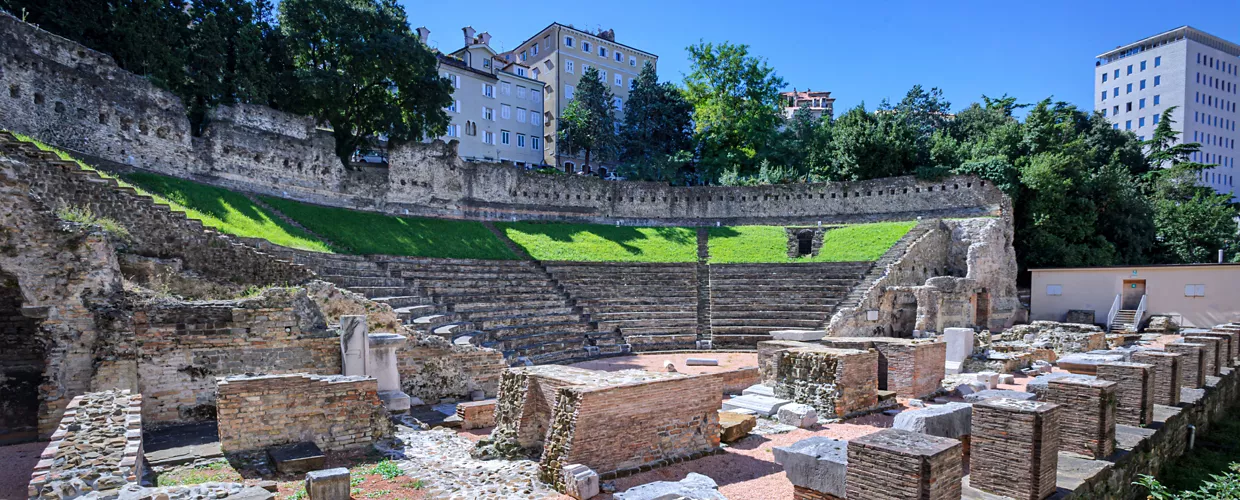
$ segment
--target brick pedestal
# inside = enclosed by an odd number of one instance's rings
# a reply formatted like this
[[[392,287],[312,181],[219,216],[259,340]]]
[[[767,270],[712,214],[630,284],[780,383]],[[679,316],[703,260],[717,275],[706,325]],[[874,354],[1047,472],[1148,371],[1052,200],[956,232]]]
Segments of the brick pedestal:
[[[1196,336],[1204,336],[1220,338],[1224,340],[1227,347],[1225,355],[1220,357],[1224,358],[1223,367],[1234,367],[1237,355],[1240,348],[1237,344],[1240,339],[1240,334],[1235,332],[1219,331],[1211,331],[1193,335]]]
[[[997,398],[975,404],[973,411],[973,444],[970,481],[972,487],[992,493],[1017,499],[1040,500],[1056,492],[1056,475],[1060,434],[1061,407],[1053,403]]]
[[[793,486],[793,500],[844,500],[841,498],[827,493],[819,492],[808,488],[797,486]]]
[[[873,500],[919,499],[924,500],[959,500],[962,494],[962,459],[961,444],[957,440],[937,437],[896,429],[885,429],[850,441],[848,448],[848,468],[846,478],[847,498]]]
[[[1227,347],[1224,340],[1215,337],[1199,336],[1189,336],[1184,338],[1184,343],[1194,343],[1203,345],[1203,357],[1204,371],[1207,376],[1218,376],[1226,354]]]
[[[1114,452],[1116,391],[1117,383],[1101,380],[1054,380],[1049,382],[1045,400],[1064,406],[1061,424],[1060,450],[1077,453],[1097,459],[1106,458]]]
[[[945,366],[947,343],[939,341],[877,337],[872,338],[858,337],[828,337],[821,340],[822,343],[832,347],[852,349],[875,349],[879,352],[878,375],[879,389],[893,391],[903,398],[921,398],[934,393],[940,389],[945,373]]]
[[[1165,346],[1165,351],[1182,354],[1180,361],[1181,382],[1182,386],[1194,389],[1204,387],[1206,373],[1204,363],[1204,345],[1195,343],[1172,343]]]
[[[1117,401],[1116,414],[1116,423],[1133,426],[1140,426],[1150,424],[1153,418],[1154,386],[1152,381],[1154,365],[1134,362],[1114,362],[1099,365],[1097,369],[1097,379],[1116,382]]]
[[[1132,356],[1133,361],[1152,365],[1153,404],[1176,406],[1180,400],[1180,388],[1182,384],[1182,379],[1180,361],[1183,356],[1182,354],[1156,350],[1135,351]]]

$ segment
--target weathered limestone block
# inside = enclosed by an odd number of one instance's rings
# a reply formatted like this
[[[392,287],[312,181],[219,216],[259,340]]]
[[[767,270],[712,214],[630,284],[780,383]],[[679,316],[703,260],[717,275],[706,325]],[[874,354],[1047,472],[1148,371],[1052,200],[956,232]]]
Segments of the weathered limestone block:
[[[340,467],[336,468],[307,472],[305,482],[305,490],[310,500],[350,500],[350,474],[348,468]]]
[[[805,404],[797,403],[791,403],[781,407],[778,411],[777,416],[777,420],[781,423],[794,426],[800,428],[809,428],[817,424],[818,419],[817,414],[813,407]]]
[[[1116,383],[1102,380],[1069,380],[1061,379],[1051,381],[1044,400],[1063,406],[1062,434],[1060,450],[1081,454],[1096,459],[1108,458],[1115,450],[1115,431]]]
[[[720,435],[720,441],[726,443],[730,443],[746,437],[753,430],[756,425],[756,419],[755,415],[737,413],[732,411],[719,411]]]
[[[1133,353],[1132,358],[1134,362],[1143,363],[1153,366],[1151,373],[1151,383],[1153,394],[1153,403],[1168,406],[1175,406],[1179,404],[1182,381],[1180,359],[1185,355],[1161,350],[1141,350]]]
[[[988,390],[996,389],[999,382],[1000,373],[989,371],[984,371],[976,374],[976,380],[981,383],[985,384]]]
[[[1074,353],[1057,358],[1056,364],[1061,368],[1075,374],[1091,375],[1095,375],[1098,365],[1106,363],[1119,362],[1124,362],[1124,355],[1120,354],[1104,354]]]
[[[366,315],[347,315],[340,318],[341,335],[340,340],[342,356],[342,374],[349,376],[364,376],[368,374],[367,367],[367,362],[369,354],[369,340],[368,342]]]
[[[1197,343],[1186,343],[1178,342],[1165,345],[1164,349],[1168,352],[1181,354],[1180,363],[1181,383],[1184,388],[1196,389],[1204,387],[1207,373],[1205,362],[1205,345]]]
[[[1026,391],[1042,396],[1049,390],[1049,383],[1053,381],[1060,380],[1089,381],[1096,380],[1096,376],[1065,373],[1061,372],[1049,372],[1035,377],[1026,384]]]
[[[934,405],[921,409],[904,411],[896,415],[892,428],[905,430],[940,437],[950,438],[959,440],[971,435],[971,422],[973,405],[968,403],[951,402],[941,405]]]
[[[656,500],[675,499],[698,500],[727,500],[725,496],[719,492],[717,483],[711,478],[701,474],[690,472],[685,479],[678,481],[660,481],[645,484],[614,494],[614,500]]]
[[[403,347],[407,340],[407,336],[391,333],[374,333],[368,335],[368,347],[367,374],[377,380],[379,397],[388,411],[394,412],[407,411],[410,407],[410,397],[401,390],[401,383],[398,368],[397,349]]]
[[[1117,402],[1116,423],[1133,426],[1143,426],[1153,422],[1154,386],[1154,365],[1131,362],[1117,362],[1097,365],[1097,379],[1116,382]]]
[[[825,337],[826,333],[824,330],[777,330],[770,332],[772,339],[779,341],[816,341]]]
[[[687,358],[685,362],[686,366],[718,366],[719,363],[717,359],[709,358]]]
[[[566,488],[565,494],[577,500],[586,500],[600,493],[600,477],[596,472],[581,464],[565,465],[563,469],[564,481]]]
[[[962,444],[955,439],[943,438],[897,429],[885,429],[850,441],[847,448],[846,497],[850,499],[882,500],[911,499],[940,500],[958,500],[962,493]]]
[[[962,363],[972,355],[974,349],[975,333],[972,328],[945,328],[943,335],[943,339],[946,345],[945,360],[948,363]]]
[[[725,410],[747,410],[753,412],[758,415],[769,417],[777,415],[779,409],[785,405],[793,403],[789,400],[776,397],[770,397],[758,395],[741,395],[722,402],[722,408]]]
[[[989,389],[969,394],[964,396],[965,401],[969,403],[975,403],[990,399],[1002,398],[1006,399],[1031,400],[1038,396],[1033,393],[1016,391],[1004,389]]]
[[[848,463],[848,441],[824,437],[811,437],[784,447],[773,448],[775,462],[783,467],[786,477],[796,487],[804,488],[823,494],[831,495],[836,498],[844,498],[846,494],[846,479]]]
[[[970,483],[972,487],[988,492],[1022,500],[1041,500],[1056,492],[1056,478],[1060,440],[1060,420],[1064,417],[1060,406],[1052,403],[1007,399],[990,399],[974,405],[972,447],[970,463]]]
[[[1224,365],[1225,361],[1227,347],[1224,340],[1216,337],[1198,336],[1187,336],[1182,340],[1186,343],[1195,343],[1203,345],[1203,369],[1206,376],[1218,376],[1220,373],[1220,368]]]

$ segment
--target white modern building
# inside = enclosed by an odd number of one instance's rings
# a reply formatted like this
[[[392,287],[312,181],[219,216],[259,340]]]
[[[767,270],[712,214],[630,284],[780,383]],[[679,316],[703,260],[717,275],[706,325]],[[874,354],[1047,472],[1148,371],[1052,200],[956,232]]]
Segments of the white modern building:
[[[1240,116],[1237,109],[1240,96],[1240,45],[1187,26],[1183,26],[1145,39],[1121,46],[1097,56],[1095,71],[1094,109],[1102,114],[1118,129],[1131,131],[1143,140],[1150,138],[1163,112],[1171,106],[1177,106],[1173,118],[1182,142],[1196,142],[1202,145],[1201,152],[1192,160],[1217,166],[1202,172],[1202,184],[1214,188],[1217,192],[1235,195],[1240,136],[1237,126]]]

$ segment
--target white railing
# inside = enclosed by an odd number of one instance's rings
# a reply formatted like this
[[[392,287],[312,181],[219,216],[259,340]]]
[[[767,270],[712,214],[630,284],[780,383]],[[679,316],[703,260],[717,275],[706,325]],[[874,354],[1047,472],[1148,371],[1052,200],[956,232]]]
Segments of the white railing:
[[[1113,324],[1115,317],[1120,309],[1121,305],[1121,295],[1117,294],[1109,311],[1107,320],[1106,327],[1107,332],[1110,332],[1112,323]]]
[[[1139,305],[1134,318],[1133,332],[1138,332],[1141,323],[1144,315],[1147,308],[1147,297],[1149,296],[1143,294]]]

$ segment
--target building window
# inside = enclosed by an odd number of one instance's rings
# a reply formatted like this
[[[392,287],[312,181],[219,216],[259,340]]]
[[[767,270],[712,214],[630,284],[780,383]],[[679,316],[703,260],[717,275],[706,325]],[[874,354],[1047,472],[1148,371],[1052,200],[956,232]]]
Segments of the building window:
[[[583,41],[581,45],[583,53],[584,52],[591,52],[590,43],[588,42]]]
[[[526,136],[523,134],[517,134],[517,147],[520,148],[524,148],[525,146],[526,140]]]
[[[485,107],[483,109],[483,118],[487,120],[494,121],[494,112],[493,108]]]
[[[1157,56],[1154,60],[1154,67],[1159,67],[1161,64],[1161,56]]]
[[[510,145],[510,132],[506,130],[501,130],[500,136],[501,144],[506,145]]]
[[[1058,296],[1062,295],[1062,285],[1058,284],[1050,284],[1046,286],[1046,294],[1049,296]]]
[[[1190,297],[1205,297],[1205,284],[1185,284],[1185,296]]]
[[[615,77],[614,82],[616,86],[623,86],[623,76],[619,74],[616,74]]]
[[[1128,83],[1126,86],[1126,93],[1131,93],[1133,89],[1133,85],[1132,83]]]
[[[1104,108],[1101,110],[1102,116],[1106,117],[1107,115],[1107,109]]]
[[[447,128],[445,134],[446,137],[460,137],[460,129],[459,125],[454,124],[450,124]]]
[[[1127,120],[1125,124],[1125,130],[1131,130],[1132,126],[1132,122],[1131,120]]]
[[[483,84],[482,89],[482,94],[487,97],[494,98],[494,86],[490,84]]]
[[[635,56],[630,56],[629,58],[629,62],[630,66],[634,66],[635,68],[637,60]]]
[[[623,62],[623,55],[620,51],[615,51],[614,54],[614,58],[616,62]]]
[[[1139,88],[1140,90],[1144,90],[1146,87],[1146,81],[1147,80],[1143,79],[1139,81]]]
[[[517,86],[517,97],[520,99],[526,99],[527,96],[526,91],[527,91],[526,87],[522,86]]]
[[[460,112],[460,100],[455,100],[444,110],[451,112]]]
[[[1132,110],[1132,104],[1133,103],[1130,102],[1126,103],[1126,107],[1125,112],[1131,112]]]
[[[465,131],[466,135],[473,136],[477,135],[476,123],[472,121],[467,121],[466,124]]]
[[[541,101],[541,92],[537,90],[531,90],[530,93],[530,99],[535,102],[537,102]]]
[[[542,125],[542,115],[536,112],[530,112],[529,115],[531,124],[536,125]]]
[[[1138,109],[1144,109],[1145,107],[1145,98],[1141,98],[1139,101]]]
[[[619,97],[614,97],[614,105],[617,110],[623,110],[623,102],[621,98]]]
[[[1159,123],[1160,116],[1157,114],[1156,114],[1152,116],[1152,123],[1156,125]]]
[[[1106,100],[1107,96],[1107,92],[1105,91],[1104,90],[1101,94],[1101,100],[1104,101]]]
[[[1118,115],[1119,113],[1119,106],[1117,105],[1116,104],[1113,108],[1112,114],[1114,115]]]
[[[539,51],[539,48],[538,44],[534,44],[530,49],[531,51],[531,55],[537,55]]]
[[[526,51],[522,51],[520,54],[520,60],[522,61],[526,61],[528,57],[528,53]]]
[[[526,69],[522,67],[517,67],[516,70],[516,74],[519,76],[525,77],[527,74]]]
[[[511,119],[511,106],[507,104],[501,104],[501,117],[504,119]]]
[[[574,71],[574,61],[570,60],[566,61],[565,69],[567,73],[573,73]]]
[[[504,95],[511,95],[511,84],[508,82],[501,82],[501,93]]]
[[[1102,83],[1104,83],[1108,81],[1108,74],[1104,72],[1103,74],[1102,72]]]
[[[605,84],[605,83],[607,79],[607,71],[605,70],[600,70],[600,82]]]
[[[607,49],[604,47],[599,46],[598,55],[601,57],[607,57]]]
[[[516,120],[520,123],[526,123],[527,110],[523,108],[517,108]]]
[[[1145,126],[1145,117],[1139,117],[1138,122],[1138,126],[1139,128]]]
[[[1155,76],[1153,85],[1155,86],[1159,86],[1161,81],[1161,76]]]
[[[1127,68],[1126,73],[1127,75],[1131,75],[1133,72],[1133,65],[1128,65]]]
[[[567,47],[572,47],[574,41],[572,37],[565,37],[564,40],[564,45]]]
[[[541,148],[541,138],[537,137],[531,137],[531,149],[534,150],[540,150]]]
[[[1119,87],[1114,87],[1112,96],[1115,97],[1117,97],[1119,93]]]
[[[565,98],[571,100],[573,97],[575,88],[571,85],[565,85]]]
[[[494,145],[495,143],[495,137],[493,132],[488,131],[484,131],[483,140],[484,143]]]
[[[1117,69],[1115,70],[1114,71],[1113,78],[1118,79],[1120,76],[1120,71],[1121,70]]]
[[[1141,61],[1140,64],[1140,71],[1145,71],[1146,69],[1146,61]]]
[[[537,79],[540,75],[540,69],[536,68],[532,68],[532,74],[533,78]]]

